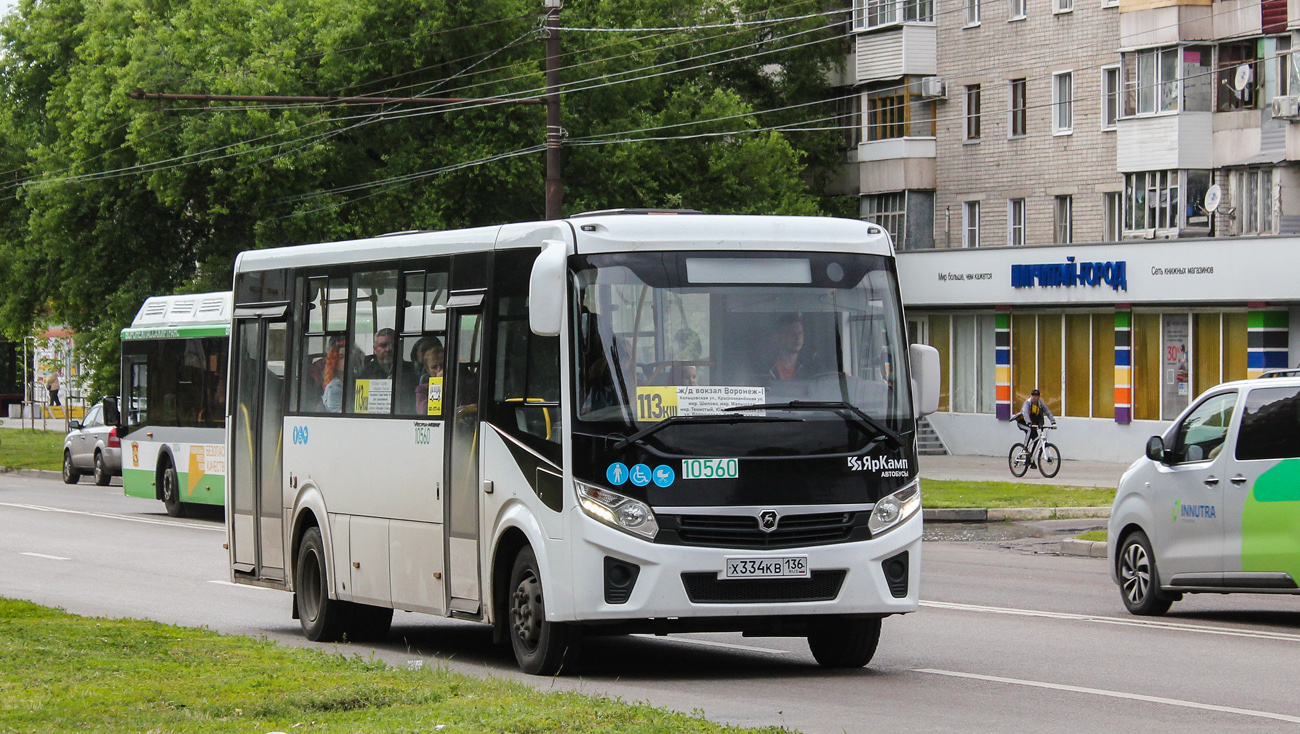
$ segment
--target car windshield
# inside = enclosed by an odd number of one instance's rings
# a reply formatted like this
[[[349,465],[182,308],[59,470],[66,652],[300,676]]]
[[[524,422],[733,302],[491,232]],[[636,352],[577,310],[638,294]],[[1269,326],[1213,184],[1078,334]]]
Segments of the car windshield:
[[[576,258],[578,299],[575,403],[578,421],[616,423],[609,431],[639,430],[670,417],[715,416],[740,406],[765,405],[764,409],[740,413],[755,416],[793,415],[807,421],[861,422],[841,410],[781,409],[780,404],[800,401],[849,406],[894,430],[903,431],[911,413],[910,385],[904,374],[906,341],[899,313],[896,280],[888,257],[843,253],[673,252],[596,255]]]

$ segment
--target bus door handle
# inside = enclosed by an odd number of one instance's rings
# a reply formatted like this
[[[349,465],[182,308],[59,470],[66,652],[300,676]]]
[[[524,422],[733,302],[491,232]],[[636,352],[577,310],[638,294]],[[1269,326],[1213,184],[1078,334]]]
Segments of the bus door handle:
[[[1231,483],[1235,485],[1240,486],[1244,484],[1248,481],[1248,478],[1239,474],[1230,479]]]
[[[1213,487],[1218,485],[1220,480],[1216,476],[1211,475],[1204,479],[1204,484],[1208,486]]]

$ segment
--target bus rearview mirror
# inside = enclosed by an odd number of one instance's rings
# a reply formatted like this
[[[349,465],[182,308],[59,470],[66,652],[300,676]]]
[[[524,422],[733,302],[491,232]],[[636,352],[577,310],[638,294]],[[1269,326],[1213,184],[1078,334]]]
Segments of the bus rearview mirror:
[[[557,336],[561,331],[564,308],[567,260],[569,248],[565,242],[558,240],[546,240],[541,252],[533,264],[529,284],[529,322],[531,331],[538,336]]]
[[[912,344],[909,349],[910,362],[912,374],[916,412],[918,418],[934,412],[938,409],[940,386],[940,363],[938,351],[930,345]]]

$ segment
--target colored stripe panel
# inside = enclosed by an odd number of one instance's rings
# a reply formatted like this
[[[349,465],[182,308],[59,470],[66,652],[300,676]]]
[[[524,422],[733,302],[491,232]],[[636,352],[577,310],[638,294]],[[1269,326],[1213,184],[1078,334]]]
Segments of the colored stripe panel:
[[[1249,311],[1247,321],[1248,329],[1252,330],[1269,328],[1284,329],[1289,328],[1289,312],[1281,310]]]
[[[1115,398],[1115,402],[1117,409],[1122,406],[1126,408],[1131,406],[1131,388],[1127,387],[1118,387],[1114,388]]]
[[[1126,310],[1117,310],[1115,313],[1114,352],[1115,375],[1114,400],[1115,404],[1114,421],[1120,424],[1127,424],[1131,422],[1132,389],[1131,376],[1131,312]]]

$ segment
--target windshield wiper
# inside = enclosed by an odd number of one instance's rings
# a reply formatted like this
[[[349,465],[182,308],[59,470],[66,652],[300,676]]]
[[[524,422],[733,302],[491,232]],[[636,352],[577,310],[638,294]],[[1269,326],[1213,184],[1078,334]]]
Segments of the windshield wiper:
[[[744,422],[803,422],[803,418],[790,418],[736,415],[675,415],[662,420],[616,442],[612,447],[613,451],[618,451],[633,443],[640,443],[647,437],[671,425],[679,423],[710,424],[734,424]]]
[[[794,400],[790,402],[735,406],[723,409],[727,412],[757,410],[786,410],[831,411],[852,419],[854,423],[869,429],[875,437],[885,437],[901,449],[904,445],[904,441],[898,433],[887,427],[856,406],[843,401],[808,401]]]

